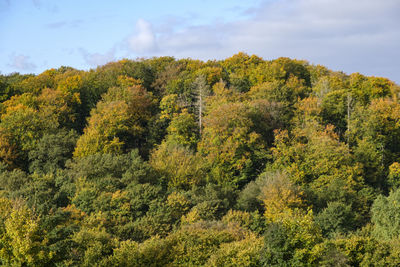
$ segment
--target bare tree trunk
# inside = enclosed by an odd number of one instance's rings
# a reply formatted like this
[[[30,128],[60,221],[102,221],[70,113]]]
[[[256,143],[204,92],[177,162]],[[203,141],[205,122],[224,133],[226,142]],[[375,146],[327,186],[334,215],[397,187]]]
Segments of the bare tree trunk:
[[[202,118],[204,111],[204,102],[205,98],[209,93],[209,86],[207,85],[206,78],[204,75],[199,75],[194,82],[195,92],[197,100],[196,103],[196,109],[198,113],[198,118],[199,132],[201,138],[202,132]]]
[[[203,104],[202,95],[202,89],[200,86],[199,99],[199,112],[198,116],[199,126],[199,133],[201,137],[202,134],[202,118],[203,106],[202,102]]]
[[[350,122],[351,108],[352,96],[351,98],[350,93],[348,93],[347,96],[347,134],[348,132],[347,137],[347,143],[349,146],[350,129]]]

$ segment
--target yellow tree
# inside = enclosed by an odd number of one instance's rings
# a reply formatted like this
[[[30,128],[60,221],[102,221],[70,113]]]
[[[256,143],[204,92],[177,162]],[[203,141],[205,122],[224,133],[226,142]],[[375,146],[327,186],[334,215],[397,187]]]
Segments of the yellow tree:
[[[84,133],[78,140],[74,155],[76,157],[81,157],[98,153],[120,153],[131,148],[138,146],[139,140],[144,139],[144,134],[146,130],[146,122],[151,118],[153,102],[152,96],[141,86],[133,79],[125,79],[121,78],[122,87],[116,87],[110,88],[103,98],[92,111],[88,121],[88,126],[84,129]]]
[[[0,228],[1,234],[0,238],[1,242],[0,249],[0,256],[2,263],[11,266],[45,266],[52,259],[52,253],[46,248],[47,240],[43,237],[44,235],[40,228],[39,219],[27,208],[23,202],[18,200],[12,201],[2,198],[0,200]]]
[[[16,165],[22,167],[26,164],[28,152],[34,148],[37,141],[41,138],[44,133],[52,131],[57,128],[58,124],[57,118],[52,114],[45,114],[22,104],[18,104],[6,108],[6,112],[1,116],[0,129],[0,157],[6,162],[11,165]]]
[[[296,216],[305,212],[304,211],[306,206],[303,199],[303,193],[299,186],[294,185],[288,178],[286,173],[278,172],[273,173],[263,173],[259,179],[263,179],[263,185],[261,189],[261,195],[260,197],[264,203],[265,211],[264,216],[271,222],[278,222],[283,220],[287,217]]]
[[[197,154],[193,153],[189,148],[175,143],[164,142],[156,148],[157,149],[152,152],[150,162],[151,166],[167,181],[169,187],[174,188],[181,188],[188,189],[194,185],[198,185],[204,178],[204,171],[202,158]]]
[[[202,138],[198,146],[199,152],[204,156],[210,170],[210,180],[222,184],[226,183],[235,184],[245,181],[256,174],[254,173],[263,160],[261,151],[264,151],[264,144],[260,135],[252,129],[253,123],[249,116],[249,109],[247,105],[240,103],[227,103],[213,109],[204,119],[204,126]]]

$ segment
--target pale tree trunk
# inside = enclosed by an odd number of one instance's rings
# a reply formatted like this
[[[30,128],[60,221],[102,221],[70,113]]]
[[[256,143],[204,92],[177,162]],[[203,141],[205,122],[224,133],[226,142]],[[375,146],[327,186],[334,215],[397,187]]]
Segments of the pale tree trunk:
[[[195,92],[197,100],[196,103],[196,110],[198,113],[198,118],[199,132],[201,138],[202,132],[202,125],[203,119],[202,119],[204,111],[204,102],[209,93],[209,87],[207,84],[206,77],[203,75],[199,75],[194,82]]]
[[[347,96],[347,134],[348,132],[347,137],[347,143],[349,146],[350,129],[350,120],[351,112],[351,108],[352,96],[351,98],[350,93],[348,93]]]

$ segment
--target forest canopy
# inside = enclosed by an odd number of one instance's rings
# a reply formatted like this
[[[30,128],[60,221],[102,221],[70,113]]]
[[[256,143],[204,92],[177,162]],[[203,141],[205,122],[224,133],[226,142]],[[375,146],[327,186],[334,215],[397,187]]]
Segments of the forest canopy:
[[[286,58],[265,60],[257,56],[239,53],[224,60],[204,61],[169,57],[117,61],[86,71],[65,67],[47,70],[37,75],[8,74],[0,77],[0,264],[8,266],[400,266],[400,86],[386,78],[365,76],[359,73],[347,74],[301,60]]]

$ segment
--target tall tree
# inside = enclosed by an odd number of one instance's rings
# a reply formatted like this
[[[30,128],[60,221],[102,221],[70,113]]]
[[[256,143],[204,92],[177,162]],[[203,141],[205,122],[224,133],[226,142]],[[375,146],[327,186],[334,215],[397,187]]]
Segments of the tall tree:
[[[200,137],[202,134],[203,121],[203,117],[205,106],[205,101],[208,96],[209,96],[210,92],[210,88],[204,75],[199,75],[196,79],[193,84],[194,88],[194,92],[196,99],[195,105],[195,109],[197,113],[199,129]]]
[[[260,135],[253,130],[253,123],[249,115],[249,110],[248,106],[242,103],[228,103],[211,110],[205,118],[203,135],[199,145],[199,151],[205,158],[210,170],[210,181],[221,183],[234,184],[242,184],[255,177],[260,172],[265,160],[265,146]]]
[[[133,79],[129,79],[124,83],[125,78],[121,77],[123,84],[119,87],[111,87],[102,99],[92,111],[83,135],[78,140],[74,156],[79,157],[90,155],[100,152],[105,153],[122,153],[132,148],[138,148],[140,141],[145,140],[146,128],[148,122],[152,115],[153,101],[152,96],[141,86]]]

